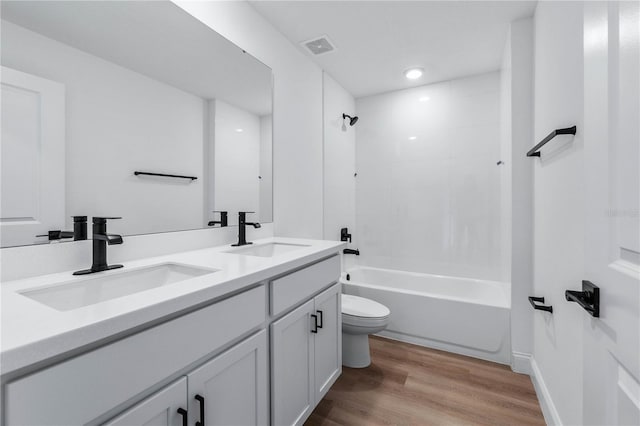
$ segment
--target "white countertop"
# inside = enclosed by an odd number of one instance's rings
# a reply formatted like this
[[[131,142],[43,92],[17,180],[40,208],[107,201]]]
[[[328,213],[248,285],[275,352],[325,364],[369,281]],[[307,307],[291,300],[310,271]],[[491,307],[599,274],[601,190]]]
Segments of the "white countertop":
[[[345,246],[344,242],[285,238],[275,238],[256,240],[253,245],[275,242],[309,246],[271,257],[252,256],[224,253],[232,248],[227,245],[122,263],[125,269],[142,267],[170,262],[220,270],[214,273],[68,311],[58,311],[19,293],[59,282],[69,283],[84,280],[87,276],[73,276],[71,271],[6,282],[1,285],[1,334],[0,361],[3,375],[124,332],[128,330],[244,288],[266,279],[338,252]],[[97,273],[106,274],[124,269]]]

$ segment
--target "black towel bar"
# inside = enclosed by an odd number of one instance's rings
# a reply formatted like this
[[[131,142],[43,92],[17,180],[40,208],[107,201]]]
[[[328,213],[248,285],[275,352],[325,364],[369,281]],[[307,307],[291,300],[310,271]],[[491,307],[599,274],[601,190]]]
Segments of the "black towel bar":
[[[553,310],[552,306],[548,306],[540,305],[536,304],[536,302],[544,303],[545,300],[544,297],[539,297],[529,296],[528,299],[531,305],[534,309],[539,310],[547,311],[553,314]]]
[[[186,179],[195,180],[198,178],[194,176],[192,176],[176,175],[172,174],[154,173],[152,172],[134,171],[134,175],[138,176],[139,175],[157,176],[164,177],[179,178]]]
[[[576,126],[571,126],[573,127],[557,129],[552,132],[548,135],[540,142],[527,152],[527,157],[540,157],[541,155],[539,151],[542,147],[556,136],[558,135],[567,134],[575,135],[577,130]]]

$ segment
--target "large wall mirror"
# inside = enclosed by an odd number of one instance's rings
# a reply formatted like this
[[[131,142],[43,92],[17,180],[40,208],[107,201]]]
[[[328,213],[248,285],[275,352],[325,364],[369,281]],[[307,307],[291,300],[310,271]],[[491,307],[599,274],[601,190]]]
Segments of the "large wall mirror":
[[[205,228],[211,220],[220,221],[216,211],[228,211],[229,227],[237,224],[237,211],[253,211],[250,221],[272,222],[272,72],[269,68],[171,2],[53,1],[43,2],[3,1],[1,5],[2,67],[2,101],[0,239],[2,247],[49,243],[48,231],[73,229],[72,216],[89,216],[89,239],[92,216],[117,216],[123,219],[109,222],[109,232],[130,235]]]

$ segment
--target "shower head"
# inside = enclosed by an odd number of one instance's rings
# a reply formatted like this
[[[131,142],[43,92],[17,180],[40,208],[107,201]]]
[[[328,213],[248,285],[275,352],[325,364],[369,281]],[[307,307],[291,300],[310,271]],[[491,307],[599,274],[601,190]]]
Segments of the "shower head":
[[[343,120],[347,118],[349,118],[349,122],[350,126],[354,126],[360,117],[354,116],[352,117],[348,115],[343,113]]]

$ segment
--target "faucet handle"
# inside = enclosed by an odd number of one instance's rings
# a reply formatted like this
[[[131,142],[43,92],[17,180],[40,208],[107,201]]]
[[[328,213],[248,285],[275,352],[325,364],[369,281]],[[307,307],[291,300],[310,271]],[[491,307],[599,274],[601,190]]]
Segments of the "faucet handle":
[[[341,241],[345,241],[352,242],[352,237],[350,233],[348,232],[348,228],[342,228],[341,231]]]
[[[220,211],[214,210],[213,213],[220,213],[220,221],[209,221],[207,225],[209,226],[213,226],[216,224],[220,224],[222,228],[228,226],[228,212],[226,211]]]
[[[94,216],[93,219],[93,223],[98,223],[103,224],[101,223],[106,223],[107,220],[122,219],[122,217],[98,217]]]
[[[47,234],[44,234],[36,235],[36,237],[48,237],[49,242],[50,241],[54,241],[63,239],[68,238],[72,238],[74,237],[74,233],[70,231],[53,230],[49,230]]]

